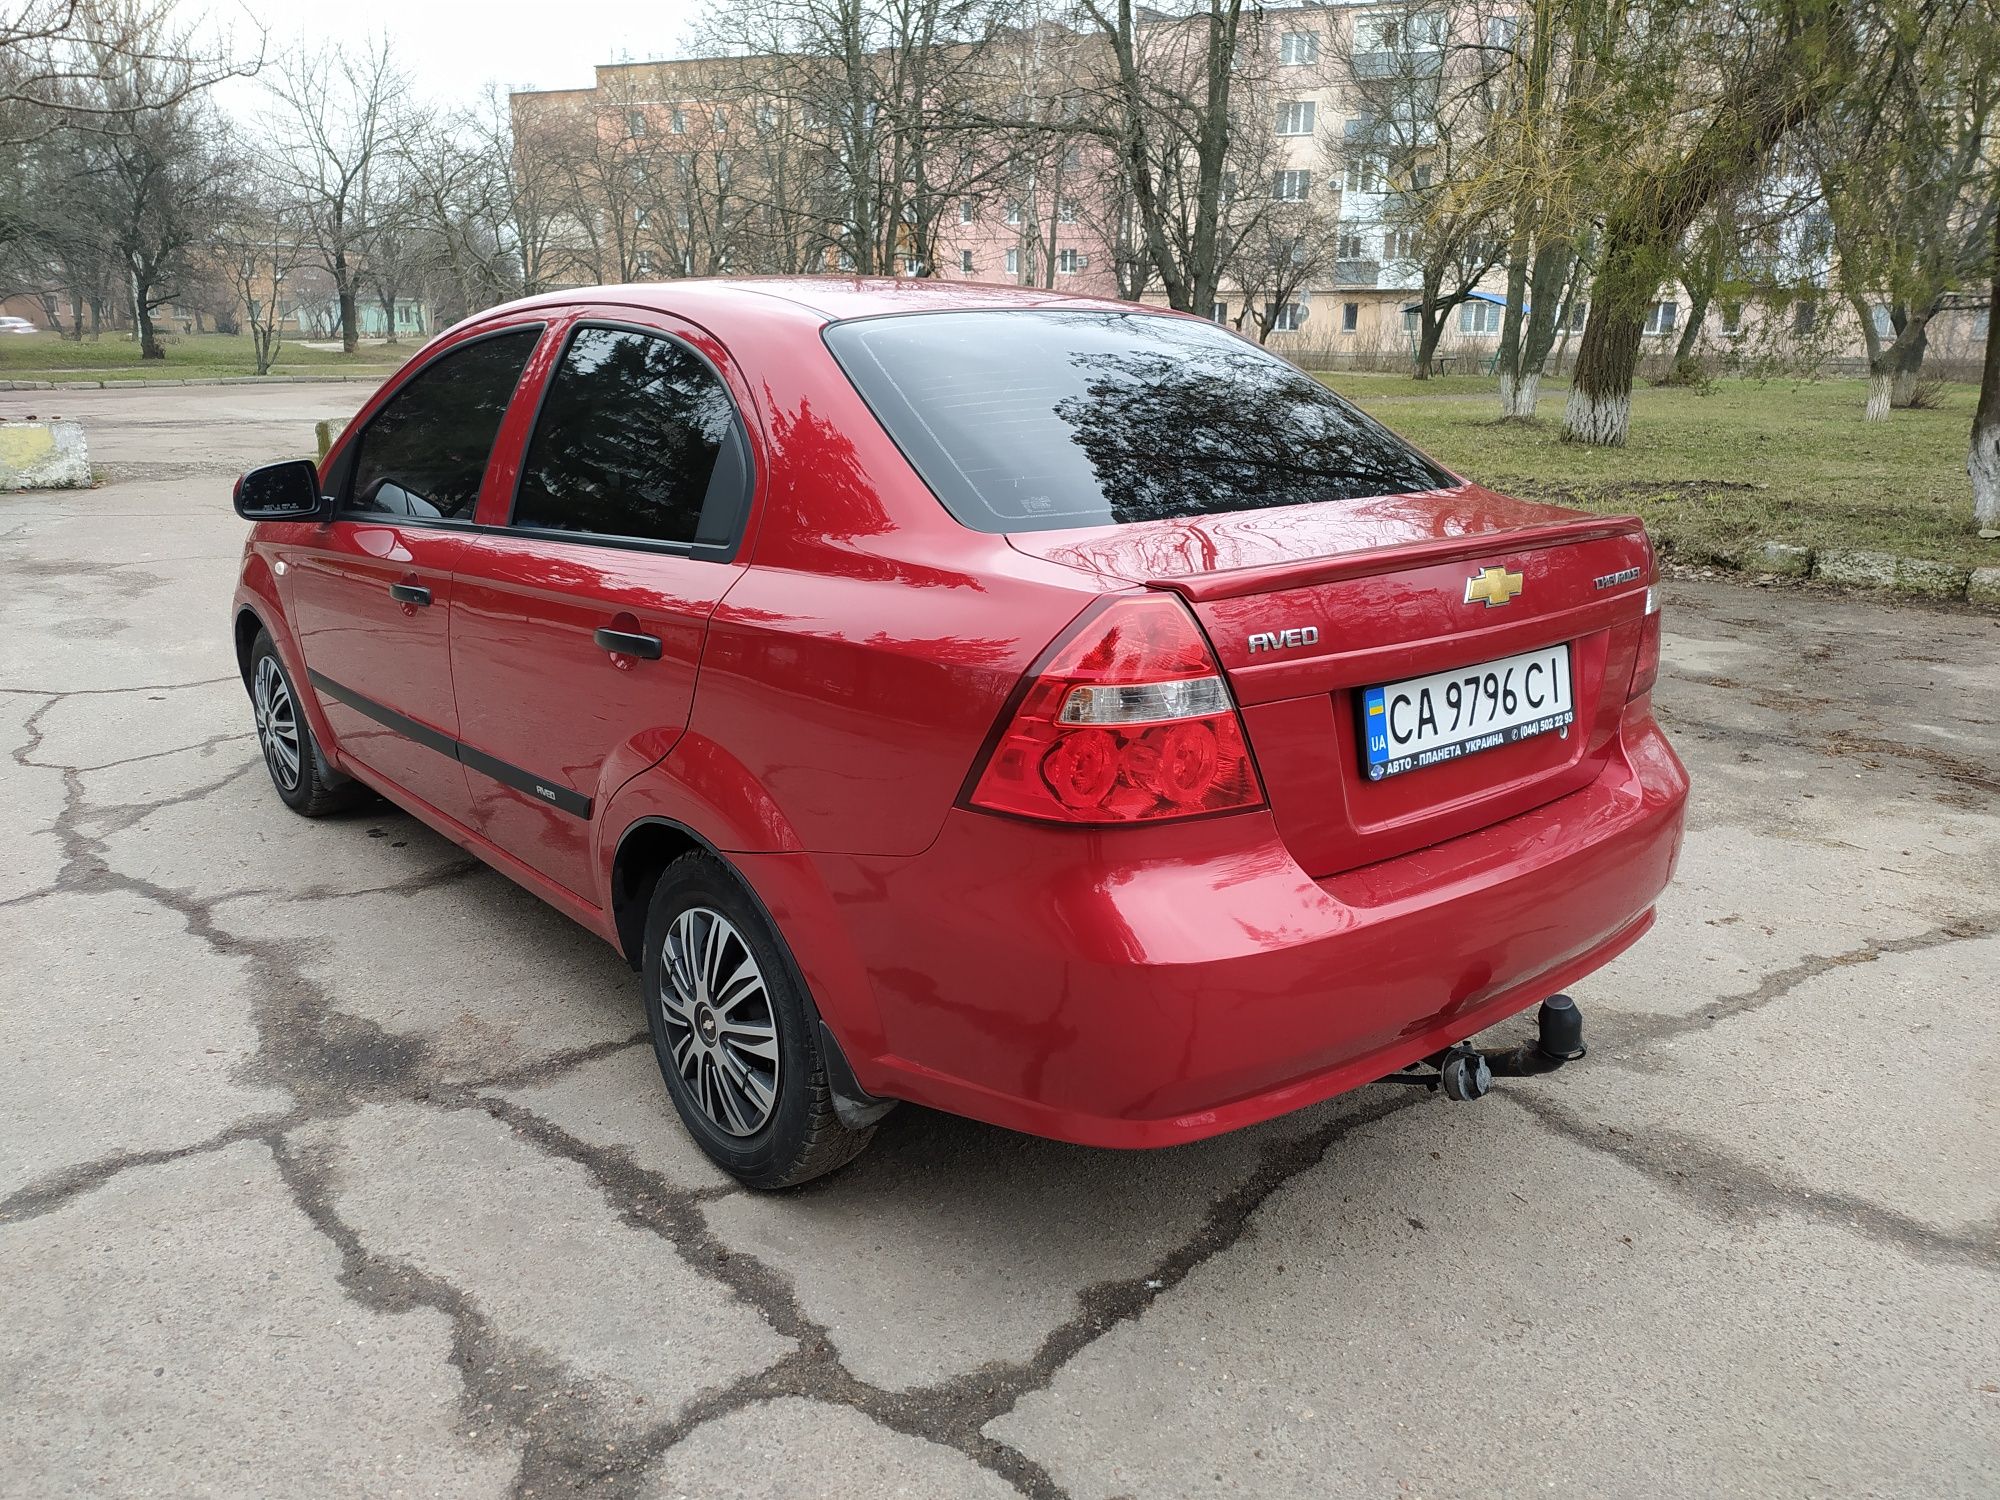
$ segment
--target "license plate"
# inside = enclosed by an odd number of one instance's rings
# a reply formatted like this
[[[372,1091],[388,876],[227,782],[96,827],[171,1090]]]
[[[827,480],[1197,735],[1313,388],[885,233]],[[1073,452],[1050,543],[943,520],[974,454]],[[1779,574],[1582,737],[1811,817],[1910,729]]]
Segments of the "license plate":
[[[1569,645],[1564,644],[1453,670],[1368,688],[1363,693],[1365,764],[1370,780],[1378,780],[1569,727],[1574,721]]]

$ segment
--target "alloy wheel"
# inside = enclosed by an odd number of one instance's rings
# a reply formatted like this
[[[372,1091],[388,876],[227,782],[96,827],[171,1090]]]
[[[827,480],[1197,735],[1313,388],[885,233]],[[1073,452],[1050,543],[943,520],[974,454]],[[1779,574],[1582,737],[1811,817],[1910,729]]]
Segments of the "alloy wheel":
[[[302,763],[301,739],[295,704],[281,670],[273,657],[266,655],[258,661],[253,687],[253,705],[257,734],[271,774],[281,788],[290,791],[298,787]]]
[[[742,933],[720,913],[709,907],[692,907],[680,913],[670,927],[664,947],[660,995],[672,1062],[697,1108],[719,1129],[737,1138],[755,1134],[769,1119],[777,1101],[780,1061],[775,1011],[759,965]]]

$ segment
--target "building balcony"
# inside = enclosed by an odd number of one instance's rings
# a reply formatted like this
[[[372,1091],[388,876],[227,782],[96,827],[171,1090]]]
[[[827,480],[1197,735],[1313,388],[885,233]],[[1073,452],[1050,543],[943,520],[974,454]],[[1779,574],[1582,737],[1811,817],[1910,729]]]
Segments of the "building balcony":
[[[1375,259],[1336,260],[1334,267],[1334,280],[1336,285],[1342,287],[1373,287],[1380,284],[1381,272],[1381,262]]]

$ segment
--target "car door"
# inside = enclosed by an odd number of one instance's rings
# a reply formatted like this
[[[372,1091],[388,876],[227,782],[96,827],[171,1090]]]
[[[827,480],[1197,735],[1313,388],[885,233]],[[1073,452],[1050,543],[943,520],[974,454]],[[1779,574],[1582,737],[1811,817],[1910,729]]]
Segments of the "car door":
[[[332,519],[314,532],[310,544],[286,556],[282,585],[311,682],[342,753],[460,823],[469,821],[470,799],[456,750],[457,722],[449,652],[454,574],[466,547],[497,434],[527,359],[542,334],[539,324],[504,328],[451,346],[407,377],[371,414],[328,471],[336,502]]]
[[[451,656],[463,757],[470,775],[475,825],[490,840],[593,906],[602,904],[592,872],[593,820],[618,785],[666,756],[688,722],[708,618],[741,570],[736,559],[754,485],[753,437],[719,368],[727,356],[701,332],[620,310],[617,319],[585,317],[566,330],[521,459],[512,503],[471,541],[459,566]]]

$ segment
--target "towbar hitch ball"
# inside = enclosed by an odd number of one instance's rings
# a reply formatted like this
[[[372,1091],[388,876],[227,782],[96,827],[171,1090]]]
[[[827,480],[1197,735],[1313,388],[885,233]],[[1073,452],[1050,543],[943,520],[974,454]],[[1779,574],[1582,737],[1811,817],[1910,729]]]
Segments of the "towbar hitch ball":
[[[1496,1078],[1525,1077],[1551,1072],[1586,1055],[1581,1011],[1568,995],[1556,994],[1545,999],[1539,1009],[1536,1041],[1505,1049],[1479,1049],[1462,1042],[1428,1056],[1410,1068],[1380,1081],[1415,1084],[1441,1093],[1447,1100],[1468,1101],[1485,1097]]]

